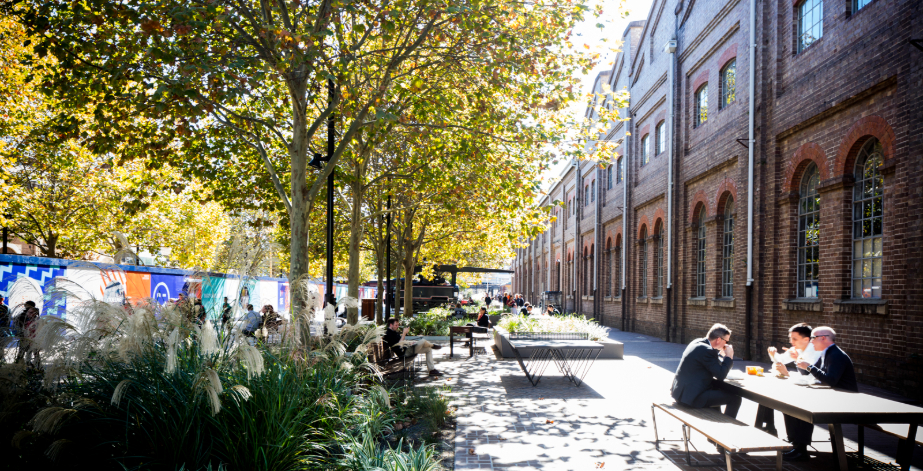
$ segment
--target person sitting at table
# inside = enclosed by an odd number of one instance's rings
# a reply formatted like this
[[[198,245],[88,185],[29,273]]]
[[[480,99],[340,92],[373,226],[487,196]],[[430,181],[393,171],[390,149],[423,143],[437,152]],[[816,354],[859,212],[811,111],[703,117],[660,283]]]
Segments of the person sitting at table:
[[[530,316],[532,315],[532,307],[530,303],[525,303],[523,311],[522,310],[521,315]]]
[[[810,340],[812,330],[811,326],[805,323],[798,323],[789,329],[789,340],[792,348],[783,347],[784,353],[779,353],[776,348],[772,346],[768,347],[769,358],[774,362],[773,368],[779,375],[788,377],[790,373],[786,364],[790,365],[804,376],[808,374],[806,370],[799,370],[795,367],[793,362],[799,358],[805,359],[812,363],[817,360],[817,354]],[[774,420],[775,410],[760,404],[757,411],[756,427],[774,435],[778,436]],[[777,361],[777,358],[787,356],[791,358],[784,363]]]
[[[481,307],[477,317],[476,324],[469,323],[465,326],[475,327],[475,326],[479,327],[488,328],[492,327],[486,307]],[[463,347],[469,347],[472,337],[472,333],[469,332],[465,334],[468,339],[463,345]]]
[[[733,364],[733,347],[728,343],[731,335],[731,329],[721,324],[716,324],[711,327],[706,338],[695,339],[687,346],[680,360],[671,389],[671,395],[677,401],[688,406],[699,408],[725,406],[724,414],[735,419],[741,404],[742,398],[716,388],[716,383],[725,379]]]
[[[397,318],[391,318],[387,320],[387,328],[383,340],[385,348],[389,348],[400,358],[402,358],[409,352],[413,354],[424,354],[430,376],[440,376],[444,375],[436,369],[433,361],[432,350],[437,350],[443,347],[424,340],[417,342],[405,342],[406,335],[409,331],[409,327],[405,327],[402,333],[398,333],[400,328],[399,322]]]
[[[818,353],[818,360],[812,364],[803,358],[795,363],[798,368],[805,371],[822,384],[837,389],[858,392],[858,386],[852,361],[847,354],[835,344],[836,333],[831,327],[823,326],[813,329],[811,336],[811,344]],[[787,461],[805,461],[810,458],[806,447],[811,444],[814,425],[788,415],[784,415],[786,429],[791,443],[795,448],[782,456]]]

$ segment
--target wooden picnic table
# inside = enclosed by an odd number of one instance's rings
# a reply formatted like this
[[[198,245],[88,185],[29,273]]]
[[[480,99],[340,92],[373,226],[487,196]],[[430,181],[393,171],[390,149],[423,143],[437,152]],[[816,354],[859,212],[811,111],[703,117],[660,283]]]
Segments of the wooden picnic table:
[[[726,380],[719,385],[724,390],[812,424],[827,424],[833,441],[833,448],[841,471],[848,471],[841,424],[907,424],[909,428],[909,442],[913,442],[917,425],[923,423],[923,408],[910,405],[866,394],[829,388],[821,385],[801,386],[795,384],[796,373],[786,379],[780,379],[774,375],[760,376],[748,375],[742,380]],[[906,451],[912,453],[913,447],[911,446],[899,453],[898,461],[903,471],[909,470],[911,457]]]

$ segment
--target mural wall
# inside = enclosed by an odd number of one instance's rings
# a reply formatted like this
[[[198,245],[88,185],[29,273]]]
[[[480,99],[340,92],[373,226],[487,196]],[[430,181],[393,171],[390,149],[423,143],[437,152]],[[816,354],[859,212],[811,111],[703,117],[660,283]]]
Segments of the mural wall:
[[[0,296],[5,304],[13,308],[31,300],[39,307],[42,315],[56,315],[66,318],[69,304],[92,299],[113,303],[136,303],[149,298],[161,304],[175,300],[181,296],[193,296],[201,299],[210,317],[219,317],[225,296],[237,312],[245,312],[247,304],[252,304],[257,311],[267,304],[287,317],[290,307],[290,287],[287,278],[252,277],[242,279],[238,276],[218,273],[195,273],[191,271],[151,267],[107,264],[11,255],[0,255]],[[375,298],[376,287],[360,287],[360,298]],[[334,290],[338,300],[347,295],[347,284],[334,284]],[[318,301],[322,300],[326,288],[322,282],[312,283],[319,294]]]

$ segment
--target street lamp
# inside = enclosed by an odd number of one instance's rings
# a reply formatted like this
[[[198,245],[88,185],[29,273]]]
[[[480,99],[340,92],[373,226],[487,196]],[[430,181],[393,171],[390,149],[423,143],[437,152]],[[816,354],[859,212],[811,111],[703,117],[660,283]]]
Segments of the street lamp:
[[[331,170],[327,180],[327,212],[326,245],[326,284],[325,303],[335,305],[335,295],[333,291],[333,251],[334,199],[334,172]],[[335,114],[331,112],[328,118],[328,127],[327,154],[324,158],[320,153],[315,153],[313,159],[308,165],[319,170],[323,168],[321,163],[328,163],[331,159],[335,150],[335,143],[334,128]],[[328,99],[329,106],[333,106],[335,94],[334,85],[332,80],[328,78]]]

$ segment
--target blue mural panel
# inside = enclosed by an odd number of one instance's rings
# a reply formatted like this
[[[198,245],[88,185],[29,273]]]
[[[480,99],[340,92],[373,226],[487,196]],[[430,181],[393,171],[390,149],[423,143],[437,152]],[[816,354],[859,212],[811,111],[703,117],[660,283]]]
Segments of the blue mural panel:
[[[184,292],[185,282],[185,277],[181,275],[151,274],[151,296],[157,302],[162,305],[168,301],[177,299],[179,295]]]
[[[21,304],[24,300],[9,300],[10,289],[19,278],[25,277],[35,281],[41,289],[42,299],[34,299],[41,308],[41,315],[64,315],[67,300],[62,296],[53,296],[54,278],[65,275],[65,268],[61,266],[36,264],[18,264],[5,262],[0,264],[0,295],[3,299],[3,303],[11,307]]]

